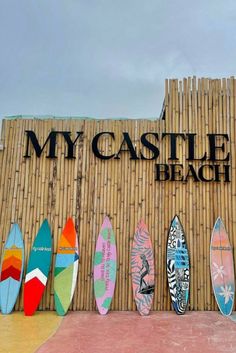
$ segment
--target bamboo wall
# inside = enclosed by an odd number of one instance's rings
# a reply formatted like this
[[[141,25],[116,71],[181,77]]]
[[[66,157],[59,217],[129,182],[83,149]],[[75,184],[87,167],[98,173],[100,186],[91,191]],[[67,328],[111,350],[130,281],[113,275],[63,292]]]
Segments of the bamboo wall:
[[[0,153],[0,237],[1,251],[12,222],[18,222],[24,235],[27,264],[30,249],[34,238],[44,218],[48,218],[52,230],[54,241],[53,265],[51,270],[46,292],[40,305],[40,309],[54,310],[52,276],[57,242],[66,220],[70,215],[74,218],[79,237],[80,249],[80,264],[77,285],[72,306],[73,310],[95,310],[93,290],[93,270],[92,265],[96,239],[104,216],[109,215],[113,225],[117,242],[118,258],[117,281],[112,307],[113,310],[136,310],[132,295],[130,260],[130,251],[137,222],[142,218],[148,226],[154,248],[156,276],[156,283],[153,310],[171,310],[166,275],[166,240],[170,223],[175,213],[179,216],[185,230],[190,254],[191,268],[190,310],[217,310],[211,286],[209,263],[209,247],[212,228],[217,216],[221,216],[228,231],[235,258],[236,228],[236,173],[235,152],[236,82],[234,78],[217,80],[189,78],[182,81],[174,80],[166,80],[165,93],[165,120],[129,120],[33,119],[4,119],[2,137],[4,148]],[[191,180],[186,183],[178,182],[155,182],[154,161],[131,161],[128,153],[122,153],[120,160],[103,161],[95,157],[91,149],[91,139],[100,131],[113,131],[117,139],[111,143],[111,139],[103,137],[100,149],[106,151],[118,151],[122,138],[122,131],[128,132],[139,151],[140,145],[139,137],[145,132],[190,132],[197,133],[199,138],[197,152],[199,156],[207,147],[206,133],[228,133],[230,137],[231,167],[231,183],[197,183]],[[71,130],[75,136],[76,131],[84,131],[84,137],[76,144],[75,160],[65,160],[65,143],[59,138],[57,149],[58,158],[54,160],[46,159],[46,152],[39,158],[32,152],[32,158],[24,159],[26,144],[25,130],[34,130],[42,144],[51,130]],[[169,154],[169,142],[160,143],[160,156],[156,163],[167,163]],[[181,155],[180,163],[186,164],[186,145],[179,142],[178,149]],[[23,308],[22,290],[16,307],[19,311]]]

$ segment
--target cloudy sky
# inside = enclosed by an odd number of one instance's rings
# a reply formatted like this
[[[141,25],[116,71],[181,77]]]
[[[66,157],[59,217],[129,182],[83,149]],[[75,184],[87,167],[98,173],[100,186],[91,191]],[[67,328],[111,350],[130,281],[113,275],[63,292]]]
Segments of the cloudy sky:
[[[236,2],[212,0],[184,1],[152,0],[148,1],[132,0],[0,0],[0,117],[19,114],[36,115],[108,117],[159,117],[164,95],[164,78],[182,78],[188,76],[226,77],[235,74],[236,62]]]

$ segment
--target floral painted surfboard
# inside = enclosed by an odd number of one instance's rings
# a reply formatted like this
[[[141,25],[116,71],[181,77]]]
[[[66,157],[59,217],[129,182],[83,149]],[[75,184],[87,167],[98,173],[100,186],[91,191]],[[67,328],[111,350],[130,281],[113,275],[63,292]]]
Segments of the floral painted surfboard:
[[[107,215],[104,219],[99,235],[97,240],[95,253],[94,258],[94,289],[96,302],[99,313],[103,315],[107,313],[109,309],[113,296],[115,287],[116,277],[116,265],[117,267],[116,258],[116,247],[115,238],[111,223]]]
[[[66,223],[59,240],[55,264],[54,277],[54,293],[55,307],[58,315],[63,316],[67,313],[73,297],[76,285],[77,278],[79,257],[78,242],[77,236],[73,220],[69,218]]]
[[[189,274],[190,270],[189,261],[189,257],[184,231],[178,216],[175,216],[172,220],[168,236],[167,245],[167,274],[169,289],[173,307],[176,313],[181,315],[185,313],[188,304],[189,292],[189,280],[190,282]]]
[[[154,259],[152,246],[148,230],[146,224],[141,220],[138,224],[137,228],[135,232],[134,237],[131,254],[131,265],[132,279],[133,293],[136,304],[138,310],[141,315],[148,315],[153,301],[154,289]]]
[[[232,311],[234,303],[235,284],[234,275],[234,267],[232,249],[230,245],[228,236],[225,229],[224,225],[220,217],[218,217],[215,223],[213,230],[211,239],[210,252],[210,260],[211,276],[212,284],[216,301],[220,310],[223,315],[230,315]]]

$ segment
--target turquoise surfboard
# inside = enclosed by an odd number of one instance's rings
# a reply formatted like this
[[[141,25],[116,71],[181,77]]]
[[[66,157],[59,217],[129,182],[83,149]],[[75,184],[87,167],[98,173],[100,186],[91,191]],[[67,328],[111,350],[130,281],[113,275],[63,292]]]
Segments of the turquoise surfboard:
[[[51,262],[52,248],[52,242],[51,231],[47,220],[44,220],[34,241],[30,254],[27,268],[25,281],[24,288],[24,309],[25,315],[30,316],[34,314],[37,309],[43,295],[46,286]]]

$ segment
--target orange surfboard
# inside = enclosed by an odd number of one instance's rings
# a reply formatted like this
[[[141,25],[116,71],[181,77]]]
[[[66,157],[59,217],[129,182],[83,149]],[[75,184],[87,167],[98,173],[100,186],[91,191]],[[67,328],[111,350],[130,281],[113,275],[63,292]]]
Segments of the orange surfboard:
[[[58,245],[57,254],[55,263],[54,278],[54,293],[55,307],[58,314],[62,316],[66,314],[68,310],[72,300],[74,293],[77,281],[78,266],[79,258],[79,254],[78,241],[75,227],[72,218],[69,218],[66,223],[61,235]]]

